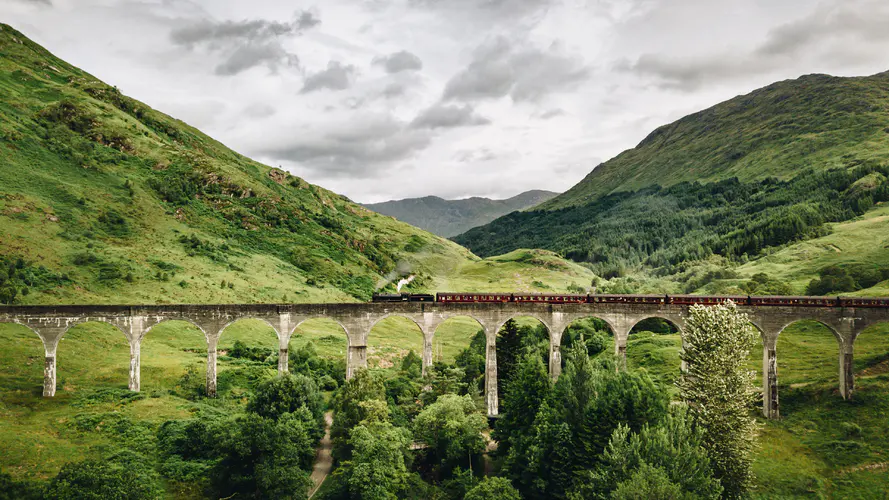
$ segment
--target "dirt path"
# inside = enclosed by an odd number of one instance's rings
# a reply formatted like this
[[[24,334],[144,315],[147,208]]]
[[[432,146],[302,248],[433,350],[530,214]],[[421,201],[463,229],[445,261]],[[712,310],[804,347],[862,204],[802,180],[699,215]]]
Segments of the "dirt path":
[[[331,471],[333,462],[331,451],[332,447],[330,435],[330,430],[333,420],[332,411],[325,413],[325,434],[320,443],[317,453],[311,476],[313,486],[309,493],[308,497],[311,498],[318,490]]]

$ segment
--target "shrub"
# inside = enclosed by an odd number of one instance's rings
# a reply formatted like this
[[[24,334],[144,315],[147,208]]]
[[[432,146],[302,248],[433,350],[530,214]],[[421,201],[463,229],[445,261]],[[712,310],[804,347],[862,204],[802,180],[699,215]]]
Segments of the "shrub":
[[[247,406],[247,411],[269,419],[277,420],[285,414],[294,412],[303,407],[307,409],[315,420],[316,426],[312,433],[320,437],[324,427],[324,404],[323,397],[314,381],[309,376],[285,374],[264,381],[257,386],[251,399]]]

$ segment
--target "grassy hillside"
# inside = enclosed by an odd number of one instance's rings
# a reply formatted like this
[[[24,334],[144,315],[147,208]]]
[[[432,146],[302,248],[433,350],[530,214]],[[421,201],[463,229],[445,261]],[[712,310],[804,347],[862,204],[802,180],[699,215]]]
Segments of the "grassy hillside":
[[[508,199],[498,200],[477,197],[455,200],[447,200],[434,196],[390,201],[373,204],[365,204],[364,206],[376,212],[390,216],[443,237],[455,236],[475,227],[483,225],[511,212],[523,210],[540,204],[554,197],[557,193],[539,190],[531,190]]]
[[[842,78],[825,75],[806,75],[794,80],[782,81],[729,100],[656,129],[637,146],[596,167],[579,183],[563,194],[544,204],[541,208],[554,209],[585,205],[606,194],[622,191],[632,191],[655,185],[666,187],[685,181],[711,182],[736,177],[744,183],[772,176],[785,180],[808,168],[818,171],[845,166],[848,157],[882,162],[889,158],[889,71],[867,77]]]
[[[235,153],[192,127],[150,108],[50,54],[8,25],[0,25],[0,198],[0,302],[33,303],[170,302],[306,302],[368,300],[374,290],[413,273],[419,277],[411,284],[414,290],[436,290],[445,285],[481,289],[491,281],[503,287],[514,282],[516,273],[535,274],[534,264],[484,262],[456,244],[368,210],[318,186]],[[551,269],[541,288],[527,282],[528,289],[564,288],[572,281],[588,282],[593,274],[574,265],[571,275],[559,276]],[[471,279],[473,266],[483,265],[490,271],[483,281]]]
[[[517,248],[546,248],[587,265],[606,278],[642,274],[681,283],[689,292],[697,289],[689,280],[691,270],[702,262],[719,259],[722,269],[730,269],[771,254],[783,246],[830,234],[832,224],[852,220],[889,199],[889,165],[853,164],[847,169],[837,169],[821,172],[806,171],[786,181],[771,178],[749,184],[732,179],[711,183],[683,183],[667,188],[655,188],[607,195],[588,205],[549,211],[539,210],[513,213],[459,236],[454,239],[480,255],[495,255]],[[872,247],[866,244],[849,244],[850,259],[876,264],[875,255],[888,255],[885,246]],[[738,277],[728,273],[715,278]]]

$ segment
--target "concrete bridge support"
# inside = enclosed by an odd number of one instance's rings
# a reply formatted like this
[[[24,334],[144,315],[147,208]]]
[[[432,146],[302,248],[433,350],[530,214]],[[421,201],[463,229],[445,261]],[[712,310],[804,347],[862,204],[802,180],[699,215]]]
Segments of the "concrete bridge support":
[[[779,417],[778,382],[777,363],[777,353],[776,348],[777,336],[765,338],[763,344],[763,413],[766,418],[773,419]]]

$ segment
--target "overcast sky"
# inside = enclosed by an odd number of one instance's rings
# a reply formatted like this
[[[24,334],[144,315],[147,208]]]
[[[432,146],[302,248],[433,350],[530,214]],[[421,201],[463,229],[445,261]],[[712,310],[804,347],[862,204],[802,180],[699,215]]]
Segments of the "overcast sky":
[[[64,59],[155,108],[190,123],[239,152],[365,203],[432,194],[452,199],[473,196],[508,197],[530,189],[566,190],[597,165],[634,145],[659,125],[775,81],[812,73],[863,75],[889,70],[889,0],[306,0],[0,0],[0,18]]]

